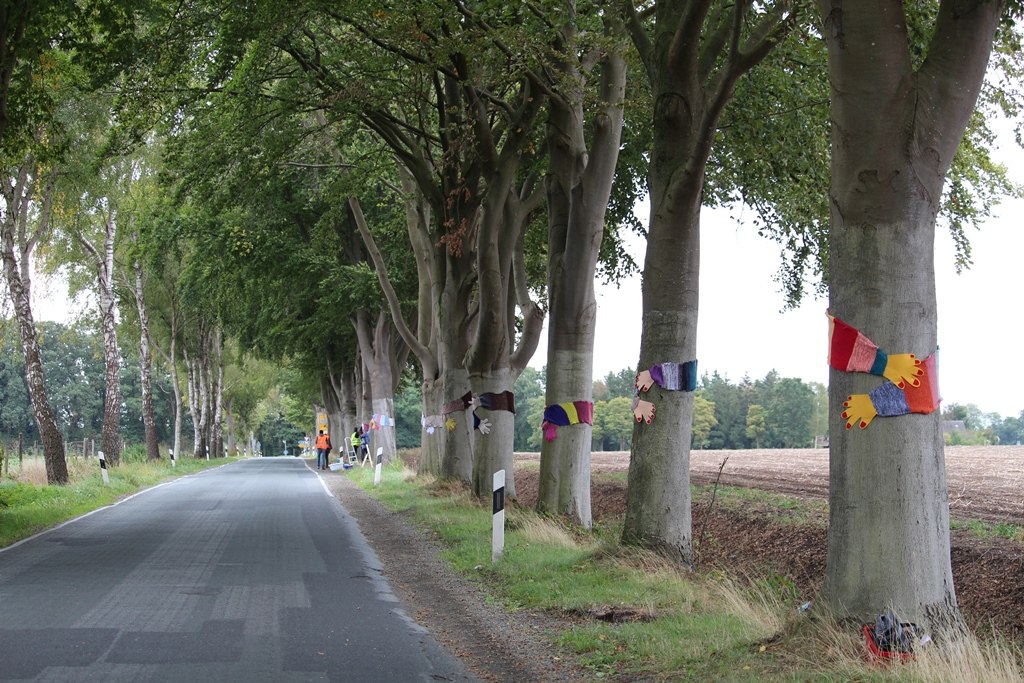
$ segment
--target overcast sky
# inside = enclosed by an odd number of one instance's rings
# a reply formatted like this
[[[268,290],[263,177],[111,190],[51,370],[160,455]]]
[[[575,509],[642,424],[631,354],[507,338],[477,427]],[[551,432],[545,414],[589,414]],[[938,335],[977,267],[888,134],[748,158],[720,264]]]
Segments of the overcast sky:
[[[705,211],[702,221],[700,301],[697,347],[699,373],[718,371],[736,383],[745,375],[756,381],[775,368],[781,375],[826,384],[828,377],[826,300],[809,300],[796,310],[780,312],[785,301],[774,278],[781,258],[777,244],[757,235],[753,227],[730,221],[725,213]],[[944,403],[976,404],[982,411],[1017,417],[1024,408],[1024,397],[1019,392],[1024,373],[1016,362],[1017,352],[1024,341],[1024,326],[1018,320],[1019,299],[1024,288],[1024,236],[1019,217],[1024,216],[1024,201],[1016,200],[999,206],[998,215],[970,234],[974,266],[958,276],[954,268],[952,239],[944,228],[937,229],[936,248],[940,390]],[[616,286],[598,286],[598,321],[595,351],[595,378],[635,365],[639,355],[641,315],[640,304],[640,275]],[[531,365],[539,368],[545,364],[546,333]],[[644,244],[637,239],[632,254],[642,265]]]

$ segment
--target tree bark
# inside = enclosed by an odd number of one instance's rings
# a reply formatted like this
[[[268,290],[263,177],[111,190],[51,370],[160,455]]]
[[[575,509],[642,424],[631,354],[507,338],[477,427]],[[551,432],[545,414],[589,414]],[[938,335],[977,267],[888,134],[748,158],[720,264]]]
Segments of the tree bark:
[[[21,264],[14,248],[18,240],[15,233],[19,221],[27,214],[31,193],[27,185],[27,168],[23,168],[16,183],[4,182],[3,189],[6,208],[0,228],[0,252],[17,323],[24,356],[27,387],[34,415],[43,445],[48,484],[68,484],[68,474],[64,442],[61,436],[52,407],[47,396],[39,343],[31,308],[30,281],[24,281],[21,273],[31,256],[31,241],[19,247]]]
[[[117,208],[109,207],[103,221],[104,227],[102,251],[83,235],[78,236],[79,241],[93,260],[95,266],[100,320],[104,344],[104,363],[105,367],[104,412],[101,443],[107,463],[112,466],[119,465],[122,446],[120,434],[121,400],[120,373],[121,356],[117,336],[117,302],[114,287],[114,250],[118,221]]]
[[[152,355],[149,342],[150,336],[149,316],[145,300],[143,275],[141,266],[138,261],[133,261],[134,281],[133,289],[139,318],[140,332],[140,377],[142,397],[142,413],[146,444],[147,460],[154,461],[160,458],[158,439],[154,415],[154,411],[152,387]]]
[[[976,103],[1003,2],[942,2],[927,58],[915,73],[908,45],[902,3],[886,0],[877,3],[818,3],[825,23],[832,91],[832,163],[829,300],[832,313],[856,328],[890,354],[910,352],[923,359],[937,350],[937,309],[933,258],[935,225],[944,179]],[[892,607],[901,618],[938,632],[960,622],[949,557],[949,516],[940,411],[874,419],[866,429],[847,429],[843,404],[849,395],[867,393],[887,380],[868,374],[842,372],[830,369],[830,521],[824,599],[837,614],[865,621]]]
[[[418,475],[442,476],[443,448],[447,433],[441,418],[443,403],[443,382],[439,380],[423,381],[421,385],[422,409],[423,422],[420,432],[421,436],[420,455],[417,471]]]
[[[791,28],[794,15],[787,2],[768,6],[751,27],[745,20],[753,3],[744,0],[726,8],[711,2],[689,3],[657,2],[652,36],[631,2],[622,4],[624,20],[646,70],[653,97],[653,144],[648,180],[651,208],[642,287],[643,313],[638,371],[662,362],[685,363],[695,359],[698,309],[700,210],[706,168],[718,123],[740,77],[759,63]],[[693,411],[693,392],[664,390],[656,383],[640,397],[656,407],[654,420],[635,424],[628,480],[627,507],[622,542],[650,547],[686,565],[692,562],[692,536],[689,466]]]
[[[172,300],[171,305],[170,318],[168,322],[169,332],[168,350],[166,351],[158,344],[153,344],[165,361],[171,374],[174,399],[174,421],[172,443],[172,459],[180,458],[182,417],[182,409],[183,405],[177,362],[177,351],[178,317],[176,303]]]
[[[226,454],[233,456],[237,455],[237,442],[235,430],[236,429],[233,412],[233,398],[229,397],[224,403],[224,420],[226,428],[226,437],[225,450]]]
[[[373,424],[371,447],[375,453],[378,448],[383,448],[384,463],[390,462],[396,455],[396,436],[394,422],[394,392],[398,375],[396,351],[392,342],[392,324],[389,317],[382,312],[378,314],[378,319],[372,326],[366,311],[361,310],[357,312],[355,325],[360,347],[360,351],[368,377],[372,404],[371,415],[377,417],[379,423]],[[391,423],[383,426],[379,422],[383,417]]]
[[[529,297],[517,254],[523,249],[522,236],[531,211],[531,201],[526,202],[508,186],[504,197],[488,195],[485,202],[479,247],[477,268],[480,286],[480,308],[474,340],[466,354],[470,385],[477,402],[485,394],[511,393],[516,379],[536,349],[544,316],[542,311]],[[476,417],[489,420],[490,433],[477,430],[474,440],[474,494],[481,498],[491,497],[493,475],[500,470],[505,470],[505,494],[510,500],[516,497],[513,461],[514,411],[480,407],[475,410]],[[523,326],[518,345],[515,338],[516,305],[523,310]],[[503,205],[494,204],[497,199],[503,199]]]
[[[209,363],[212,380],[211,433],[211,447],[215,457],[224,457],[223,432],[222,420],[223,412],[223,378],[224,374],[223,353],[223,339],[221,327],[218,323],[214,329]]]
[[[560,66],[562,94],[550,97],[548,104],[547,142],[549,161],[547,184],[549,228],[548,253],[548,281],[549,307],[546,405],[580,401],[593,403],[593,351],[597,309],[594,288],[594,277],[604,229],[605,209],[609,200],[621,137],[626,67],[621,56],[610,52],[602,62],[600,108],[596,114],[591,152],[588,156],[583,105],[584,76],[575,60],[574,34],[564,35],[565,49],[570,55]],[[537,509],[543,513],[565,515],[586,529],[591,526],[590,478],[592,425],[584,423],[558,428],[553,441],[542,441]]]

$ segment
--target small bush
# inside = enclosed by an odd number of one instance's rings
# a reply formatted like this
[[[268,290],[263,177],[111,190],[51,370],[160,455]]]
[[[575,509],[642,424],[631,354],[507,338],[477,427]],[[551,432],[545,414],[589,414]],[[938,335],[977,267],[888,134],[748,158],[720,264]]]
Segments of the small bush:
[[[143,463],[147,461],[147,452],[145,444],[132,444],[124,448],[121,453],[121,461],[124,463]]]

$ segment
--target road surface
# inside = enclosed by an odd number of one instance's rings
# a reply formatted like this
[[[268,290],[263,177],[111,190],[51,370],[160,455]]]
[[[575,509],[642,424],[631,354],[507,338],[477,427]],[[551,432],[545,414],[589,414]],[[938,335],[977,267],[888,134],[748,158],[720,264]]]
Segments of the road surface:
[[[381,567],[350,516],[303,461],[291,458],[266,458],[241,461],[165,484],[0,551],[0,681],[275,681],[475,681],[464,666],[410,619],[381,574]]]

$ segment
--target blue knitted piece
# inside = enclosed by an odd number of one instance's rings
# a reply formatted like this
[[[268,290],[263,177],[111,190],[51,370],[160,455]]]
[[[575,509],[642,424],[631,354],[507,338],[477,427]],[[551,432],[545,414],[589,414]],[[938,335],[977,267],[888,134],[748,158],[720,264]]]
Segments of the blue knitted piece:
[[[682,384],[681,389],[684,391],[696,391],[697,373],[697,360],[692,360],[685,363],[681,364]]]
[[[907,403],[905,393],[893,383],[888,381],[869,392],[870,399],[875,408],[878,415],[884,417],[910,414],[910,409]]]
[[[883,376],[887,364],[888,358],[886,353],[880,348],[876,350],[876,356],[873,364],[869,372],[874,375]]]

